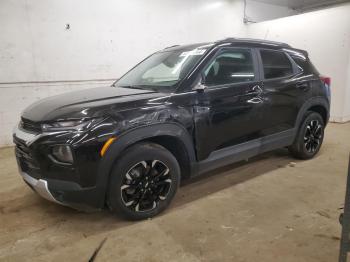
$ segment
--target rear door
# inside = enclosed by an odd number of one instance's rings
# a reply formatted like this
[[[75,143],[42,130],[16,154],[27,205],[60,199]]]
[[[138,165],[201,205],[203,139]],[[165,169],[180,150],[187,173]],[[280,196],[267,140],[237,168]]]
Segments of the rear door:
[[[299,69],[295,63],[286,52],[279,50],[263,49],[259,49],[259,57],[261,68],[261,77],[264,81],[262,83],[266,100],[265,115],[264,117],[266,121],[264,125],[263,134],[268,135],[276,133],[290,129],[294,127],[295,121],[300,108],[303,103],[310,94],[310,88],[308,78],[304,76],[302,70]]]

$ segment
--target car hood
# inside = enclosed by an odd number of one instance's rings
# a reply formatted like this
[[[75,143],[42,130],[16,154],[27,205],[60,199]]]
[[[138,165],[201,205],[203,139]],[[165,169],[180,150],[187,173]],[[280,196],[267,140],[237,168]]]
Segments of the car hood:
[[[140,106],[148,104],[156,99],[157,103],[161,103],[168,97],[167,94],[153,91],[130,88],[112,87],[101,87],[72,92],[54,96],[40,100],[25,109],[22,114],[23,118],[36,122],[44,122],[62,120],[105,116],[107,112],[136,108]]]

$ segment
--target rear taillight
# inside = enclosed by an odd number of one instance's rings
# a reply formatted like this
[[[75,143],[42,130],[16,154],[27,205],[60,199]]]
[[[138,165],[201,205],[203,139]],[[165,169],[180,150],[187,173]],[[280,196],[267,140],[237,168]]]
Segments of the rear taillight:
[[[326,85],[329,87],[330,87],[331,82],[331,78],[330,77],[320,76],[320,80]]]

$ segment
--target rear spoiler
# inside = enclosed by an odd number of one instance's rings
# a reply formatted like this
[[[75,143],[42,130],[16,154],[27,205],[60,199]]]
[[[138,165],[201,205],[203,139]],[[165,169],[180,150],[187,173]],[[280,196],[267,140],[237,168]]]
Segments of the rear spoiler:
[[[298,56],[302,55],[306,58],[308,58],[308,52],[304,50],[300,49],[293,48],[289,49],[287,48],[285,48],[283,49],[292,55],[300,55]]]
[[[294,49],[297,51],[301,53],[306,57],[308,57],[308,52],[304,50],[300,49]]]

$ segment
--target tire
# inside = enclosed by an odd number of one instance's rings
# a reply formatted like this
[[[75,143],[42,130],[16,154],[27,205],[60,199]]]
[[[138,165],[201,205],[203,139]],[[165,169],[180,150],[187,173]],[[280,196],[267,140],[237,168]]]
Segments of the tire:
[[[127,219],[134,220],[139,220],[152,217],[160,213],[167,208],[175,195],[180,183],[180,168],[176,159],[170,152],[160,145],[151,143],[140,143],[132,146],[125,150],[117,161],[112,169],[110,180],[107,203],[112,212]]]
[[[324,121],[320,114],[316,112],[308,111],[305,115],[302,123],[299,128],[297,135],[293,144],[289,148],[290,153],[296,158],[305,160],[313,158],[319,151],[323,141],[324,133]]]

